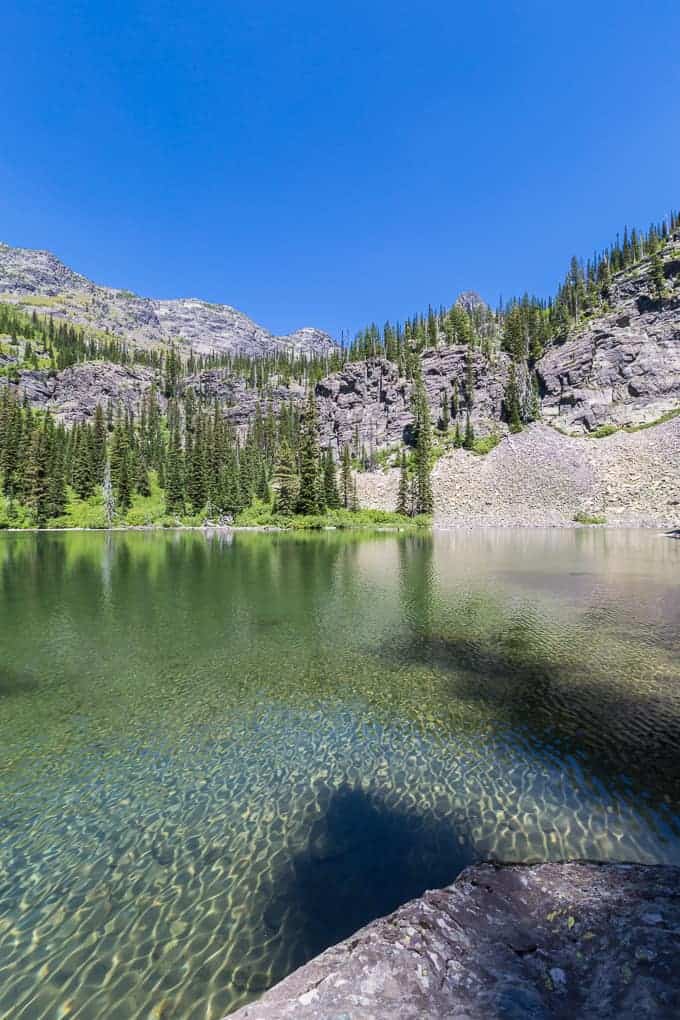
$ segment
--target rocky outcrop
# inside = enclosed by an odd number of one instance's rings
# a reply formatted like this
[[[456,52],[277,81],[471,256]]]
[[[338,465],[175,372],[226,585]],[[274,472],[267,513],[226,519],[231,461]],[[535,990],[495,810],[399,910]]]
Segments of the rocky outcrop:
[[[655,427],[629,433],[623,431],[601,439],[566,436],[544,424],[534,424],[519,434],[508,436],[485,457],[462,450],[452,450],[436,463],[432,476],[436,524],[443,527],[504,525],[571,526],[577,513],[605,517],[608,524],[675,527],[680,519],[680,416]],[[357,474],[358,497],[362,506],[393,510],[396,506],[399,471],[394,470]]]
[[[76,364],[57,373],[38,370],[22,371],[19,375],[19,382],[14,389],[35,409],[50,411],[56,419],[69,425],[87,420],[94,415],[97,405],[105,408],[110,401],[114,406],[119,405],[137,413],[144,395],[154,382],[155,374],[153,370],[139,365],[124,366],[101,361]],[[8,384],[8,380],[0,376],[0,387]]]
[[[159,405],[164,408],[167,402],[159,385],[158,372],[139,364],[121,365],[105,361],[96,361],[77,364],[58,372],[39,370],[24,370],[18,373],[17,384],[0,375],[0,387],[8,385],[34,409],[50,411],[57,420],[69,425],[88,420],[94,415],[97,405],[119,404],[138,415],[144,395],[154,385]],[[303,402],[306,390],[297,383],[278,383],[274,377],[265,399],[241,377],[232,375],[225,369],[203,370],[184,378],[180,385],[180,393],[190,388],[208,402],[218,401],[226,420],[243,432],[253,420],[258,406],[271,406],[276,413],[284,402]]]
[[[550,349],[538,363],[537,372],[540,385],[542,417],[572,431],[589,431],[603,424],[634,424],[651,421],[680,405],[680,249],[671,249],[666,254],[664,269],[667,282],[667,296],[660,300],[654,296],[648,258],[631,271],[615,276],[611,301],[612,311],[593,319],[586,328]]]
[[[598,1018],[670,1017],[680,1015],[680,972],[675,964],[680,926],[680,868],[614,864],[570,863],[527,866],[482,864],[466,869],[451,887],[427,893],[322,954],[266,993],[261,1000],[232,1013],[233,1020],[318,1020],[323,1017],[341,1020],[440,1020],[444,1017],[477,1020],[497,1017],[506,1020],[564,1020]]]
[[[585,328],[550,348],[536,366],[542,419],[573,433],[590,431],[602,424],[646,424],[680,406],[680,248],[670,243],[665,250],[666,296],[655,298],[649,259],[613,279],[609,311],[591,319]],[[332,341],[317,329],[303,329],[284,337],[275,337],[233,308],[192,299],[157,301],[97,286],[70,270],[51,254],[0,246],[0,297],[18,302],[45,300],[43,310],[102,329],[146,346],[181,338],[196,351],[240,350],[255,355],[281,350],[319,354],[332,350]],[[413,420],[411,407],[412,383],[401,375],[396,364],[383,358],[347,363],[342,370],[323,379],[316,387],[322,445],[338,451],[346,442],[370,452],[408,442]],[[422,351],[421,366],[433,421],[439,418],[443,396],[453,406],[457,400],[461,430],[469,410],[476,436],[507,432],[504,400],[510,369],[508,355],[473,353],[469,363],[467,346],[442,346]],[[66,421],[79,420],[77,383],[83,382],[82,419],[91,415],[98,385],[103,404],[120,390],[129,407],[139,400],[149,379],[135,367],[121,373],[117,367],[98,363],[57,374],[20,372],[20,387],[34,406],[48,406]],[[186,381],[224,404],[226,416],[242,429],[252,420],[259,399],[244,381],[217,369]],[[302,388],[273,381],[271,399],[276,408],[285,400],[301,401]],[[517,377],[521,405],[527,410],[533,398],[527,371],[521,368]],[[459,300],[473,313],[481,307],[478,296],[468,293]],[[136,397],[133,392],[136,376],[140,387]]]
[[[322,380],[316,388],[322,446],[329,446],[336,451],[349,443],[368,451],[400,444],[408,440],[413,421],[411,402],[413,384],[399,374],[397,365],[383,357],[357,362],[350,362],[340,371]],[[468,394],[468,348],[464,346],[426,349],[422,355],[422,375],[433,420],[439,419],[443,395],[450,403],[457,392],[461,429],[468,409],[477,435],[484,435],[491,431],[504,431],[503,414],[503,397],[509,373],[510,359],[503,353],[491,361],[478,351],[471,358],[472,388]],[[519,382],[526,387],[526,378],[523,374]]]
[[[28,307],[41,313],[50,314],[101,332],[110,333],[140,346],[146,347],[174,342],[200,353],[233,351],[251,355],[262,355],[278,351],[325,355],[337,346],[328,335],[317,329],[305,328],[284,337],[275,336],[231,306],[211,303],[194,298],[159,300],[139,296],[129,291],[99,286],[65,266],[53,253],[0,245],[0,299]]]
[[[254,419],[259,405],[261,411],[271,408],[276,415],[283,404],[293,403],[301,405],[304,401],[306,392],[303,386],[293,381],[287,383],[279,382],[275,376],[271,379],[266,395],[262,396],[257,390],[250,387],[244,378],[229,374],[225,369],[203,370],[183,380],[180,388],[184,391],[190,388],[209,402],[217,401],[222,409],[225,419],[243,434]]]

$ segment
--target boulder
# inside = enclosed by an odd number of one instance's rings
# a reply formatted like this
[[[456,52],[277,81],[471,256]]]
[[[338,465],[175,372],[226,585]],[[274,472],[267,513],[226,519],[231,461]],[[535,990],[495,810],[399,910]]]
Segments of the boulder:
[[[233,1012],[231,1020],[413,1020],[490,1020],[566,1020],[596,1018],[672,1017],[680,1015],[680,971],[677,966],[677,942],[680,935],[680,868],[578,862],[562,864],[518,865],[480,864],[466,869],[452,886],[426,894],[366,927],[293,973],[256,1002]]]

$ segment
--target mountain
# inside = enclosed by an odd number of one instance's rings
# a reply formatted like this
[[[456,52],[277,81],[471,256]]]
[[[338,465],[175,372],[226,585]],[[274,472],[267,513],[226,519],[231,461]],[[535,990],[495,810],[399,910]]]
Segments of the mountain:
[[[401,324],[368,327],[345,349],[311,328],[276,338],[235,310],[195,300],[157,301],[94,285],[48,253],[1,248],[0,259],[0,522],[101,520],[101,486],[108,457],[122,521],[157,520],[160,505],[171,522],[189,506],[196,521],[208,512],[259,514],[283,483],[295,492],[309,463],[333,498],[333,462],[343,461],[344,506],[348,506],[351,471],[360,506],[384,510],[406,505],[399,494],[403,483],[413,492],[418,438],[414,410],[429,405],[432,506],[439,523],[565,524],[584,517],[629,524],[675,523],[680,505],[680,217],[623,242],[585,266],[574,259],[563,285],[550,303],[525,296],[494,312],[471,290],[447,308],[432,309]],[[32,462],[42,455],[44,475],[54,474],[46,496]],[[157,489],[164,493],[153,505],[143,502]],[[85,337],[65,323],[86,323]]]
[[[0,300],[79,324],[95,332],[112,334],[135,346],[146,347],[176,343],[181,347],[191,347],[196,354],[237,353],[253,356],[290,352],[302,355],[325,355],[333,351],[337,346],[330,336],[317,329],[306,327],[285,336],[275,336],[233,307],[192,298],[162,300],[139,296],[129,291],[100,286],[72,270],[51,252],[0,245]]]

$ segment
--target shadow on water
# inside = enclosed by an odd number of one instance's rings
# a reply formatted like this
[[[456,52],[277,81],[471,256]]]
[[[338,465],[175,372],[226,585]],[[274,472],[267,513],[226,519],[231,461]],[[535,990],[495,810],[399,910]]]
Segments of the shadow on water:
[[[504,630],[481,638],[470,635],[442,635],[426,631],[408,637],[397,647],[381,649],[384,656],[436,668],[451,675],[451,694],[455,699],[492,705],[498,724],[519,733],[527,733],[539,745],[551,744],[570,754],[586,754],[596,775],[619,778],[622,774],[647,780],[652,775],[655,788],[676,798],[680,796],[680,761],[677,751],[680,741],[680,679],[663,690],[648,687],[644,677],[626,683],[617,681],[608,664],[589,661],[586,648],[580,660],[577,653],[570,661],[562,660],[540,640],[540,622],[508,618]]]
[[[38,690],[39,685],[35,678],[29,673],[16,671],[0,663],[0,699],[15,697],[32,693]]]
[[[448,885],[475,857],[463,827],[449,818],[443,819],[389,805],[380,796],[346,784],[334,791],[323,790],[329,796],[323,813],[312,822],[305,844],[288,863],[282,873],[272,875],[270,888],[265,889],[260,922],[266,939],[282,940],[288,950],[282,969],[267,976],[264,982],[267,986],[372,921],[429,889]],[[264,975],[242,958],[236,982],[253,993],[262,989]]]

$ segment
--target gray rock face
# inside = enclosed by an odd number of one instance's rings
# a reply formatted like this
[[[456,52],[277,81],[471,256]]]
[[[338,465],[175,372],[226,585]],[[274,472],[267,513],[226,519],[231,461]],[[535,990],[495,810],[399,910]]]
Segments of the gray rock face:
[[[109,400],[115,405],[120,404],[137,414],[144,394],[154,382],[155,376],[153,370],[142,366],[123,366],[105,362],[90,362],[75,365],[53,375],[45,371],[22,371],[17,389],[33,408],[50,411],[58,420],[70,425],[86,420],[93,416],[99,403],[105,408]],[[7,379],[0,376],[0,387],[7,384]]]
[[[452,450],[437,461],[432,474],[435,524],[440,527],[505,526],[574,526],[574,518],[578,513],[605,517],[609,525],[630,526],[676,527],[680,518],[680,416],[665,423],[631,433],[622,431],[602,439],[566,436],[540,422],[515,435],[509,435],[485,457],[463,450]],[[358,496],[361,506],[392,511],[397,503],[399,470],[365,472],[357,475]]]
[[[0,293],[10,292],[19,295],[28,295],[40,294],[51,297],[65,291],[86,291],[94,286],[87,278],[74,272],[50,252],[11,247],[0,243]]]
[[[427,893],[388,916],[374,922],[292,974],[255,1003],[233,1012],[233,1020],[331,1020],[440,1020],[445,1017],[466,1020],[557,1020],[680,1016],[680,973],[675,962],[680,921],[679,868],[608,864],[574,863],[500,866],[482,864],[466,869],[451,887]]]
[[[187,378],[183,383],[183,389],[191,389],[211,402],[216,400],[222,408],[225,419],[238,429],[243,435],[254,418],[259,404],[263,413],[270,405],[276,414],[283,403],[303,403],[305,396],[305,388],[294,382],[285,384],[277,382],[275,377],[270,380],[270,386],[266,397],[262,398],[256,390],[249,387],[243,378],[232,376],[222,369],[203,371]]]
[[[660,301],[652,295],[649,259],[629,273],[615,277],[612,299],[613,311],[592,321],[588,327],[546,353],[536,366],[541,387],[543,417],[573,431],[588,431],[602,424],[634,424],[653,420],[680,404],[680,252],[678,248],[677,257],[671,254],[665,258],[665,271],[669,296]]]
[[[317,385],[316,392],[322,445],[337,451],[358,436],[359,444],[368,450],[400,444],[407,436],[414,419],[411,408],[412,383],[400,377],[396,364],[382,358],[348,363],[343,370],[324,379]],[[474,353],[472,361],[474,385],[470,404],[466,392],[467,350],[465,346],[424,350],[422,357],[422,373],[433,421],[438,421],[443,393],[450,402],[456,386],[458,391],[460,425],[463,430],[466,410],[470,405],[472,422],[476,432],[481,435],[493,430],[505,430],[502,421],[502,402],[511,360],[504,354],[499,354],[494,362],[490,362],[480,353]]]
[[[0,245],[0,299],[30,306],[40,313],[51,314],[99,331],[108,332],[140,346],[151,346],[175,342],[201,353],[236,351],[252,355],[259,355],[281,351],[323,355],[331,352],[336,346],[333,340],[320,330],[305,328],[284,337],[277,337],[231,306],[211,303],[194,298],[159,300],[139,296],[128,291],[99,286],[66,266],[52,253]]]

